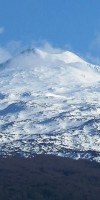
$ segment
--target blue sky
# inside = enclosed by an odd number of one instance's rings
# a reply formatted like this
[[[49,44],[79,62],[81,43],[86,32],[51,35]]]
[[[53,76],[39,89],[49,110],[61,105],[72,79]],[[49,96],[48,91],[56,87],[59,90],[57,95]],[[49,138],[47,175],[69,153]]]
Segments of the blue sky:
[[[98,0],[39,0],[0,0],[0,48],[6,48],[14,46],[17,48],[22,44],[30,46],[31,42],[38,43],[48,42],[56,48],[60,48],[73,51],[78,54],[90,61],[100,65],[100,58],[99,60],[100,52],[100,1]]]

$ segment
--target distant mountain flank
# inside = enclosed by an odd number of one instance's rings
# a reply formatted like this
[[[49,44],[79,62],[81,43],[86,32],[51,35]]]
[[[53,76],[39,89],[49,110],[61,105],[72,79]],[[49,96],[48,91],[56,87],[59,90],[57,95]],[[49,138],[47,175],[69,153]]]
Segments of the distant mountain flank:
[[[5,155],[20,154],[24,156],[30,156],[43,153],[75,158],[75,159],[84,158],[92,160],[100,161],[100,84],[100,67],[98,66],[92,65],[73,53],[68,51],[56,52],[50,52],[37,48],[27,49],[18,54],[4,63],[0,64],[0,154]]]

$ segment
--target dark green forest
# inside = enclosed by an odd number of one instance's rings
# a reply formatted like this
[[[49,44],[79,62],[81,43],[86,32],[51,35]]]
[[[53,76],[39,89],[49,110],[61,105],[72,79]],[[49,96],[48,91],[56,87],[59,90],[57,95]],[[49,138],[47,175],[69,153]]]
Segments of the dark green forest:
[[[0,200],[100,200],[100,165],[99,163],[81,160],[76,161],[68,158],[64,158],[48,155],[39,155],[32,158],[10,157],[4,158],[0,157]]]

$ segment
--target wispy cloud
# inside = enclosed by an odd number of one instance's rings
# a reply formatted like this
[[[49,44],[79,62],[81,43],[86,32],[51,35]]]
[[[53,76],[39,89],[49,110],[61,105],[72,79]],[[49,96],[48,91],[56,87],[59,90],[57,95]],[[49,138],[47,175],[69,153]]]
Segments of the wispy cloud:
[[[91,49],[96,51],[100,50],[100,32],[96,32],[93,40],[91,43],[90,47]]]
[[[5,45],[5,50],[6,48],[8,52],[9,51],[12,55],[14,55],[20,52],[21,50],[25,49],[24,44],[20,41],[13,40],[9,42]]]
[[[87,61],[97,65],[100,65],[100,32],[96,32],[94,35],[94,37],[90,44],[89,49],[85,56],[85,57]]]
[[[55,48],[48,42],[44,42],[46,43],[42,43],[44,44],[38,48],[42,49],[47,52],[52,53],[59,53],[63,51],[61,48]]]
[[[87,61],[92,63],[96,65],[100,65],[100,56],[93,55],[92,53],[87,53],[85,57]]]
[[[2,63],[9,59],[11,56],[9,52],[4,48],[0,47],[0,63]]]
[[[4,27],[0,27],[0,34],[3,34],[5,29]]]

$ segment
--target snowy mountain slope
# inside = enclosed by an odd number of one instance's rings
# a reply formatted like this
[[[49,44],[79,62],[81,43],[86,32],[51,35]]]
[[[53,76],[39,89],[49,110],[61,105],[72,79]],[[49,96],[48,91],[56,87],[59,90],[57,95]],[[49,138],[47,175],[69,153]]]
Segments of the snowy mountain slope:
[[[59,155],[75,157],[76,158],[82,157],[83,158],[94,159],[100,162],[100,84],[100,72],[99,67],[89,64],[76,55],[68,51],[59,53],[49,53],[39,49],[29,49],[22,52],[7,62],[0,65],[0,154],[11,154],[14,152],[22,153],[24,155],[31,155],[35,153],[51,153]]]

